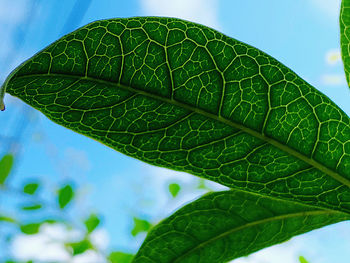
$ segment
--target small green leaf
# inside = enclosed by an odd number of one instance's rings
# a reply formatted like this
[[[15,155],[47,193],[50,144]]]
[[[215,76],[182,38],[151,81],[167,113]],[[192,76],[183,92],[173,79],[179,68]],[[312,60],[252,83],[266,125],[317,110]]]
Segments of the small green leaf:
[[[345,73],[347,81],[350,88],[350,0],[342,0],[340,14],[340,26],[341,46],[341,50]]]
[[[206,191],[211,191],[213,190],[206,185],[206,180],[201,178],[200,177],[197,187],[197,189],[208,190]]]
[[[94,231],[96,227],[100,224],[100,220],[98,216],[95,214],[91,214],[88,219],[86,219],[84,223],[87,229],[88,233],[90,233]]]
[[[74,191],[71,185],[68,184],[64,186],[58,191],[58,199],[59,207],[62,209],[64,209],[73,198],[74,196]]]
[[[5,184],[5,182],[10,173],[11,170],[13,165],[14,160],[14,156],[11,154],[5,154],[0,161],[0,186]]]
[[[83,134],[125,154],[151,164],[189,173],[211,180],[231,188],[239,188],[264,195],[270,195],[326,208],[350,213],[350,119],[336,104],[284,65],[262,51],[205,26],[174,18],[144,17],[135,17],[95,21],[61,38],[19,66],[5,81],[2,89],[15,96],[39,110],[55,122],[79,133]]]
[[[71,243],[65,244],[72,249],[72,255],[77,255],[81,254],[90,249],[93,248],[93,247],[90,241],[86,239],[83,240],[78,242]]]
[[[23,192],[27,194],[34,195],[37,190],[39,186],[39,184],[37,183],[30,183],[26,184],[23,188]]]
[[[21,209],[27,211],[33,210],[37,210],[43,207],[42,206],[41,204],[32,204],[34,205],[30,205],[22,206]]]
[[[168,189],[169,187],[169,191],[174,198],[177,196],[181,188],[179,184],[175,183],[170,183]]]
[[[140,233],[143,232],[147,232],[151,227],[153,225],[146,220],[140,219],[135,217],[133,218],[134,224],[134,226],[131,232],[132,235],[135,236]]]
[[[21,232],[25,234],[31,235],[36,234],[39,232],[39,229],[41,225],[41,223],[29,223],[31,224],[21,225],[20,228]]]
[[[111,263],[131,263],[132,260],[134,255],[122,252],[117,251],[115,252],[111,252],[108,258]]]
[[[241,191],[232,190],[207,194],[195,201],[185,206],[157,225],[149,232],[144,242],[135,257],[133,263],[149,263],[153,262],[162,263],[206,262],[215,263],[227,262],[233,259],[247,255],[266,247],[283,242],[294,236],[334,223],[350,219],[350,215],[345,213],[322,209],[315,207],[275,198],[264,197],[260,195]]]
[[[303,256],[299,256],[299,262],[302,263],[308,263],[310,262],[306,260]]]
[[[13,218],[8,216],[2,215],[0,215],[0,221],[11,223],[16,223],[17,221]]]
[[[59,219],[45,219],[43,222],[43,223],[54,224],[58,222],[63,222],[63,220]]]

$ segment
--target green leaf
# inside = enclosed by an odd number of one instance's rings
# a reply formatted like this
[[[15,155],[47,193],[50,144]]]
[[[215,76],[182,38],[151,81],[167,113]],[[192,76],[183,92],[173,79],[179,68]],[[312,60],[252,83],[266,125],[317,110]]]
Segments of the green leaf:
[[[91,214],[88,219],[86,219],[84,223],[87,229],[88,233],[89,233],[93,232],[100,223],[100,221],[99,217],[95,214]]]
[[[5,215],[1,215],[0,213],[0,222],[3,221],[1,222],[15,223],[17,222],[16,219],[13,218]]]
[[[343,58],[344,68],[345,72],[347,81],[350,87],[350,0],[342,0],[340,14],[340,28],[341,46],[342,60]]]
[[[205,190],[209,191],[213,191],[211,188],[206,185],[206,180],[201,178],[200,179],[198,182],[197,189]]]
[[[272,57],[257,49],[204,26],[174,18],[136,17],[136,18],[103,20],[91,23],[63,37],[19,66],[5,81],[3,89],[44,113],[47,117],[61,125],[99,141],[125,154],[148,163],[190,173],[219,183],[232,188],[237,188],[350,213],[350,118],[328,98]]]
[[[175,183],[170,183],[168,189],[169,187],[169,191],[174,198],[176,197],[181,188],[179,184]]]
[[[132,235],[135,236],[140,233],[143,232],[147,232],[151,227],[153,225],[146,220],[140,219],[135,217],[133,218],[134,224],[134,226],[131,232]]]
[[[93,247],[90,241],[85,239],[84,240],[77,242],[65,244],[72,249],[72,255],[78,255],[83,253]]]
[[[64,186],[58,191],[58,199],[59,207],[62,209],[64,209],[73,198],[74,196],[74,191],[71,185],[68,184]]]
[[[132,260],[134,255],[117,251],[119,252],[112,252],[109,256],[108,258],[111,263],[130,263]]]
[[[310,262],[306,260],[303,256],[299,256],[299,262],[302,263],[308,263]]]
[[[5,182],[10,173],[11,170],[13,165],[14,157],[12,154],[5,154],[0,161],[0,186],[5,184]]]
[[[28,211],[31,210],[29,211],[33,210],[37,210],[43,207],[42,206],[41,204],[32,204],[34,205],[22,206],[21,209],[24,210]]]
[[[20,227],[21,232],[25,234],[30,235],[37,234],[39,231],[41,224],[42,223],[32,223],[28,224],[22,225]]]
[[[176,262],[184,263],[189,262],[224,262],[247,255],[261,249],[287,240],[296,235],[301,234],[326,225],[350,219],[350,215],[343,213],[288,201],[235,190],[212,193],[206,195],[180,209],[172,215],[154,227],[149,233],[133,261],[145,263],[155,262],[159,263]]]
[[[65,220],[59,219],[55,218],[57,219],[45,219],[43,222],[43,223],[54,224],[58,222],[65,223],[67,223],[63,221]]]
[[[37,183],[30,183],[26,184],[23,188],[23,192],[27,194],[34,195],[37,190],[39,186],[39,184]]]

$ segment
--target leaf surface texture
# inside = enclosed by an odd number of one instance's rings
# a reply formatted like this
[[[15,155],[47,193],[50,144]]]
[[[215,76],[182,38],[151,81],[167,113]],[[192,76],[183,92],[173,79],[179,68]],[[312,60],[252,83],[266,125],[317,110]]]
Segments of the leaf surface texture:
[[[91,23],[63,37],[21,65],[5,82],[8,92],[41,111],[52,120],[75,131],[95,139],[123,153],[151,164],[187,172],[222,184],[232,188],[239,188],[262,194],[285,198],[342,211],[350,212],[350,122],[348,116],[324,95],[311,86],[286,67],[262,51],[201,25],[173,18],[135,17],[137,18],[104,20]]]
[[[347,214],[313,207],[293,202],[267,197],[262,197],[258,195],[240,191],[225,191],[208,194],[180,209],[168,218],[164,220],[151,230],[133,261],[135,263],[189,263],[208,262],[215,263],[226,262],[239,257],[247,255],[261,249],[287,240],[294,236],[323,226],[350,218]]]

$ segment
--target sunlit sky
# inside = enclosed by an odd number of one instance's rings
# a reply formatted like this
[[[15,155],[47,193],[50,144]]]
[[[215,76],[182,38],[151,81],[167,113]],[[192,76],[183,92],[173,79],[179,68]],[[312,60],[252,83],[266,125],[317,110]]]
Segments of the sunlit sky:
[[[350,93],[346,83],[340,58],[338,17],[340,0],[252,0],[248,1],[228,0],[129,0],[125,1],[101,0],[82,1],[0,0],[0,83],[19,64],[61,36],[85,24],[96,20],[118,17],[145,16],[171,16],[198,22],[216,29],[232,37],[259,48],[282,62],[315,87],[327,95],[349,115],[350,111]],[[102,214],[104,218],[99,237],[108,249],[121,250],[135,252],[142,242],[144,235],[135,239],[129,234],[132,227],[132,216],[138,216],[155,222],[166,216],[186,202],[199,196],[204,192],[199,190],[172,200],[166,189],[167,183],[174,181],[181,183],[184,189],[191,189],[191,185],[197,182],[193,176],[151,166],[125,156],[92,140],[52,123],[41,114],[31,109],[20,101],[7,95],[5,99],[7,110],[0,114],[0,155],[12,150],[19,155],[14,172],[11,176],[11,185],[19,184],[30,178],[40,178],[50,187],[54,187],[56,183],[73,182],[81,189],[79,203],[70,217],[75,218],[81,216],[92,210]],[[282,257],[284,263],[296,263],[299,255],[303,255],[312,263],[347,262],[350,257],[350,229],[349,222],[344,222],[297,237],[286,243],[266,249],[247,258],[235,260],[236,263],[279,263]],[[20,259],[25,259],[28,253],[19,236],[18,242],[12,248]],[[11,136],[21,141],[20,146],[11,144]],[[3,199],[1,204],[6,203],[6,196],[0,195]],[[29,120],[26,125],[20,123]]]

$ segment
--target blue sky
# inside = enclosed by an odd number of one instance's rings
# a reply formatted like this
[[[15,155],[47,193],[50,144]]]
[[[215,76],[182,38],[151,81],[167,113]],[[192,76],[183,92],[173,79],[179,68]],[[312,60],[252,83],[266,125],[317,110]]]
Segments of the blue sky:
[[[221,0],[138,0],[118,1],[108,0],[92,1],[88,7],[85,1],[0,0],[0,31],[2,38],[0,45],[0,82],[16,66],[64,34],[94,20],[118,17],[143,16],[173,16],[201,23],[214,28],[230,36],[259,48],[279,60],[328,96],[349,115],[350,111],[349,97],[350,93],[345,81],[341,62],[339,58],[339,33],[338,24],[339,0],[259,0],[243,1]],[[11,184],[17,185],[30,178],[41,178],[47,186],[53,189],[60,183],[73,182],[82,189],[79,194],[78,204],[72,217],[83,216],[91,209],[103,215],[104,219],[103,229],[109,236],[107,244],[109,249],[121,249],[133,252],[138,248],[144,236],[133,239],[130,235],[132,224],[131,217],[135,215],[154,221],[159,220],[184,203],[200,195],[203,191],[191,192],[197,179],[192,176],[153,167],[127,157],[92,140],[74,133],[51,122],[16,99],[6,96],[7,111],[0,114],[1,129],[0,134],[0,155],[9,150],[19,153],[15,171],[11,176]],[[349,257],[350,237],[343,233],[350,233],[349,222],[332,226],[297,237],[284,244],[261,251],[245,259],[237,259],[237,263],[279,262],[282,255],[285,263],[297,262],[297,255],[302,254],[312,262],[345,262]],[[167,182],[176,181],[182,183],[186,193],[177,200],[172,200],[166,190]],[[13,135],[22,142],[19,146],[10,143]],[[72,16],[71,11],[76,4],[78,8]],[[27,125],[23,125],[23,120],[27,120]],[[85,4],[88,10],[83,12]]]

